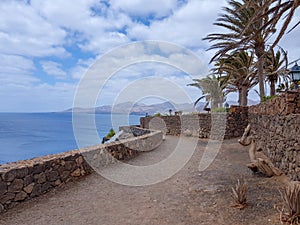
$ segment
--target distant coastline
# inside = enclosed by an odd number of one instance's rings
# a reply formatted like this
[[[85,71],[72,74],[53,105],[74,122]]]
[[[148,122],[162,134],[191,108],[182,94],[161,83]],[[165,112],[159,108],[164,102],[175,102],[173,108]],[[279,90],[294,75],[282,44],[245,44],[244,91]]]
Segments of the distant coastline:
[[[142,103],[136,103],[128,102],[117,104],[113,106],[109,105],[100,106],[93,108],[70,108],[61,112],[72,112],[85,113],[108,114],[115,114],[138,115],[143,116],[147,114],[149,115],[153,115],[157,113],[164,114],[168,114],[171,109],[173,113],[176,111],[181,111],[187,113],[198,111],[203,111],[204,105],[205,107],[205,102],[199,102],[195,108],[193,103],[176,104],[168,101],[163,103],[147,105]],[[249,105],[254,105],[260,103],[258,102],[249,100]],[[228,105],[238,105],[238,103],[233,101],[228,101]]]
[[[115,106],[107,105],[101,106],[93,108],[72,108],[62,111],[65,112],[83,112],[87,113],[106,114],[121,114],[140,115],[140,116],[148,114],[148,115],[152,115],[156,113],[166,114],[170,114],[169,113],[170,108],[173,112],[177,111],[192,112],[196,111],[192,103],[177,104],[170,102],[165,102],[157,104],[147,105],[142,103],[138,103],[127,102],[123,103],[122,103],[114,105]],[[199,109],[205,105],[201,103],[196,107]]]

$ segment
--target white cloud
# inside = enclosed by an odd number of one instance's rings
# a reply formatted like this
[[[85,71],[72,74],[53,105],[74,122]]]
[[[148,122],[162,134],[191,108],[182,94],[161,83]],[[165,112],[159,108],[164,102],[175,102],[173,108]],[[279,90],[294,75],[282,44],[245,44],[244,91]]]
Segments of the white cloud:
[[[27,58],[15,55],[12,55],[0,54],[0,72],[4,74],[15,74],[26,73],[35,69],[35,67],[32,61],[33,60],[27,59]]]
[[[189,84],[194,76],[205,73],[207,69],[206,65],[195,55],[186,49],[180,47],[166,42],[139,42],[121,47],[97,59],[95,64],[90,68],[81,82],[78,93],[79,95],[78,103],[80,107],[90,107],[89,104],[93,104],[95,103],[87,100],[89,98],[95,98],[100,89],[105,97],[101,98],[112,102],[112,96],[119,94],[121,89],[127,88],[130,83],[143,78],[153,77],[161,79],[169,77],[179,77],[186,76],[183,72],[187,72],[190,77]],[[173,96],[175,99],[176,93],[173,89],[159,85],[161,93],[164,91],[168,93],[174,93]],[[184,90],[188,90],[186,87],[187,83],[183,82],[176,85]],[[140,90],[149,86],[146,82],[145,86],[141,86]],[[158,90],[156,86],[154,90]]]
[[[67,73],[61,69],[61,64],[60,64],[56,62],[50,61],[42,61],[40,63],[44,71],[45,72],[49,75],[56,77],[58,79],[65,79],[67,77]]]
[[[102,82],[97,73],[105,71],[114,71],[116,65],[130,63],[132,59],[139,58],[142,62],[151,55],[153,61],[168,62],[183,68],[187,68],[200,78],[208,74],[208,63],[214,51],[205,52],[210,44],[201,40],[208,34],[217,31],[219,27],[213,26],[222,6],[226,5],[226,0],[213,1],[209,0],[166,0],[162,1],[156,0],[151,1],[141,0],[113,0],[109,1],[89,0],[46,0],[16,1],[2,0],[0,4],[1,13],[0,18],[0,100],[5,103],[1,105],[0,111],[15,110],[19,111],[50,110],[60,110],[71,106],[73,101],[74,93],[78,80],[83,77],[88,69],[94,70],[93,81]],[[120,89],[125,87],[135,80],[146,77],[154,76],[158,78],[166,77],[186,91],[194,98],[198,97],[199,91],[195,88],[185,86],[192,81],[187,75],[179,75],[174,68],[161,64],[142,63],[126,67],[121,69],[107,86],[105,96],[108,104]],[[107,52],[117,47],[125,45],[133,40],[141,41],[149,39],[175,43],[192,50],[201,59],[194,61],[190,58],[186,57],[185,52],[175,50],[173,46],[169,48],[163,43],[148,49],[141,44],[119,49],[117,53],[105,59],[101,68],[91,65]],[[298,27],[293,32],[285,36],[279,44],[288,51],[290,60],[299,59],[300,47],[295,38],[300,35]],[[42,69],[48,74],[52,76],[54,85],[42,81],[39,72],[40,67],[35,67],[35,62],[41,62]],[[297,12],[293,24],[299,20],[299,12]],[[172,92],[171,88],[164,91]],[[68,57],[68,63],[63,62]]]
[[[135,16],[147,16],[154,15],[154,17],[158,18],[170,15],[174,9],[178,6],[178,1],[174,0],[163,0],[165,1],[157,0],[151,0],[153,1],[145,0],[111,0],[110,2],[112,9],[121,11],[129,14]]]
[[[71,76],[74,79],[78,80],[82,78],[86,73],[90,66],[94,63],[96,59],[92,58],[90,58],[86,60],[79,59],[76,66],[70,70]]]
[[[112,76],[105,84],[99,96],[98,104],[108,104],[113,101],[112,99],[126,100],[128,101],[133,99],[137,96],[141,96],[145,98],[149,97],[149,93],[156,94],[157,97],[166,98],[166,93],[168,93],[167,97],[171,100],[178,103],[183,103],[184,96],[181,92],[185,92],[190,99],[194,100],[198,98],[201,93],[198,88],[191,88],[186,85],[193,82],[192,77],[177,69],[171,66],[153,62],[149,63],[141,63],[132,65],[121,70]],[[167,85],[166,80],[167,80],[174,85]],[[125,94],[127,96],[120,96]],[[165,82],[159,82],[160,80]],[[146,88],[148,92],[145,92]]]
[[[130,81],[122,80],[122,85],[119,84],[118,81],[114,82],[111,82],[112,87],[109,87],[102,92],[99,96],[98,102],[99,101],[103,103],[108,98],[113,99],[113,103],[130,101],[131,102],[135,102],[152,97],[163,99],[177,103],[188,103],[193,101],[192,97],[186,91],[185,87],[180,83],[178,84],[177,82],[190,80],[188,77],[182,77],[178,78],[171,76],[163,76],[165,77],[157,76],[153,76],[151,77],[144,77]],[[115,92],[111,92],[110,89],[115,89]]]
[[[13,55],[0,54],[0,90],[4,91],[3,90],[5,86],[9,86],[13,87],[20,86],[27,86],[31,84],[32,83],[37,82],[40,80],[39,79],[32,76],[32,73],[35,69],[34,63],[29,59],[24,57]],[[11,91],[14,92],[14,88],[12,88]]]
[[[226,2],[223,0],[216,1],[204,0],[192,0],[182,7],[175,11],[171,16],[164,19],[160,21],[154,21],[148,26],[139,23],[132,27],[128,29],[128,33],[131,38],[135,38],[139,40],[144,39],[150,39],[170,41],[180,44],[186,47],[200,47],[204,45],[204,43],[201,39],[204,37],[214,29],[212,24],[217,17],[217,13],[219,13],[222,6]]]
[[[118,31],[118,30],[123,28],[124,26],[128,26],[132,23],[130,17],[122,13],[116,13],[107,8],[105,4],[95,0],[89,0],[85,1],[77,0],[63,0],[65,1],[57,0],[33,0],[31,4],[37,10],[52,24],[58,27],[64,28],[68,30],[68,44],[75,44],[85,51],[101,54],[119,45],[130,41],[124,34]],[[96,12],[92,10],[96,8]]]
[[[64,42],[64,39],[66,35],[65,31],[48,22],[40,16],[38,11],[34,10],[30,5],[20,1],[0,1],[0,8],[1,14],[0,18],[2,22],[0,24],[0,45],[1,53],[31,56],[46,56],[50,55],[63,56],[67,55],[65,49],[61,46]]]
[[[60,83],[56,83],[55,85],[51,85],[43,83],[36,85],[20,85],[12,84],[1,87],[0,92],[0,98],[2,103],[0,106],[0,111],[5,112],[12,112],[16,111],[23,112],[37,112],[44,111],[48,112],[55,111],[60,111],[72,107],[72,101],[75,91],[76,85],[72,84]]]
[[[83,44],[79,44],[79,47],[85,51],[87,51],[101,54],[106,52],[116,47],[117,46],[124,44],[130,41],[127,36],[126,37],[123,33],[115,32],[106,32],[108,33],[99,34],[99,36],[94,36],[87,42]]]
[[[97,0],[84,0],[86,1],[78,0],[66,0],[62,1],[58,0],[31,0],[31,6],[50,22],[58,26],[67,28],[72,29],[77,29],[85,24],[91,16],[90,8],[98,2]],[[91,19],[89,22],[92,24],[95,22]]]

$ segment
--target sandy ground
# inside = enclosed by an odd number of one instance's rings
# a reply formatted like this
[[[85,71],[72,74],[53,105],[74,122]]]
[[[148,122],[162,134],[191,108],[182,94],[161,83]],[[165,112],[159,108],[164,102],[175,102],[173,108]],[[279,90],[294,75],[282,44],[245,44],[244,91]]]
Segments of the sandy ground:
[[[111,182],[95,173],[70,183],[61,186],[44,195],[20,204],[4,213],[0,214],[0,224],[7,225],[72,225],[76,224],[111,225],[125,224],[132,225],[169,225],[224,224],[255,225],[280,224],[278,212],[274,209],[274,205],[280,203],[280,196],[278,190],[283,184],[280,178],[268,178],[254,174],[245,167],[248,161],[247,149],[238,144],[236,139],[223,141],[222,147],[217,157],[208,169],[202,172],[198,171],[199,162],[208,141],[200,139],[192,158],[178,173],[167,180],[153,185],[138,187],[126,186]],[[156,151],[142,154],[128,163],[136,165],[147,165],[162,160],[172,153],[178,138],[169,136]],[[245,179],[248,184],[248,207],[242,210],[231,207],[232,201],[230,196],[231,188],[239,178]],[[179,150],[184,151],[190,147],[188,138],[186,138],[184,148]],[[113,165],[110,170],[114,170]]]

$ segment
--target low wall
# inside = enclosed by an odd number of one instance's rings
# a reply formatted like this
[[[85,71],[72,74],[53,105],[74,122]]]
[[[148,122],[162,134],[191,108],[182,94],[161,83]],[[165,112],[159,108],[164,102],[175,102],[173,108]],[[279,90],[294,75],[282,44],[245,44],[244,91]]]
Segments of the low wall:
[[[282,94],[276,97],[265,102],[260,103],[260,104],[255,106],[251,106],[249,109],[249,113],[253,114],[274,115],[283,115],[281,116],[292,114],[300,114],[300,93],[295,91],[289,91],[287,92]]]
[[[251,131],[257,142],[258,147],[270,158],[276,167],[280,169],[293,180],[300,180],[300,109],[300,93],[290,91],[292,92],[285,93],[278,97],[249,108],[249,122],[251,125]]]
[[[40,195],[63,183],[91,173],[96,168],[102,167],[115,162],[117,160],[127,160],[132,158],[142,151],[150,151],[159,146],[163,138],[162,132],[158,131],[151,131],[151,132],[141,136],[106,144],[85,148],[78,150],[74,150],[58,154],[55,154],[37,158],[0,165],[0,212],[14,206],[20,202]]]
[[[131,134],[136,137],[139,136],[143,135],[148,134],[151,132],[149,129],[145,129],[138,127],[140,126],[134,125],[132,126],[123,126],[119,127],[119,130]]]
[[[169,135],[179,135],[183,134],[188,136],[192,136],[202,138],[208,138],[217,139],[220,135],[225,133],[225,139],[233,138],[242,136],[244,130],[248,123],[248,107],[231,106],[231,113],[204,113],[175,116],[144,117],[140,118],[140,123],[142,128],[160,130]]]

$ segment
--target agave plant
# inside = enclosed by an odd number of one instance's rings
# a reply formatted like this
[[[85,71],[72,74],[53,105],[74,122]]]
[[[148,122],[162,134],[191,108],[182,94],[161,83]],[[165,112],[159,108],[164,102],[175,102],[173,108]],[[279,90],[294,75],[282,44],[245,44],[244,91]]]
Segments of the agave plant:
[[[283,205],[279,211],[280,211],[280,218],[282,222],[286,222],[292,225],[299,225],[300,223],[300,183],[293,182],[293,183],[285,188],[283,192],[280,191],[281,197],[283,202],[282,206]]]
[[[238,178],[237,185],[236,183],[235,187],[232,187],[232,191],[231,196],[234,202],[235,203],[231,206],[240,209],[244,209],[247,205],[247,196],[246,198],[247,192],[247,184],[243,181],[242,183]]]

